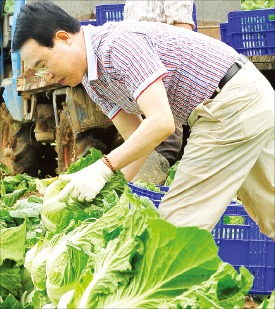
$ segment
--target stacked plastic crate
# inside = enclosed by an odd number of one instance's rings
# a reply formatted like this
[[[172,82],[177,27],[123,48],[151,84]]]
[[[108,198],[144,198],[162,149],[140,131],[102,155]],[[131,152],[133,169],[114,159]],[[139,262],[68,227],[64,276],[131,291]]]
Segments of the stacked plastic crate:
[[[108,5],[100,5],[96,6],[96,19],[94,20],[89,20],[81,21],[80,24],[84,26],[90,24],[94,26],[100,26],[109,21],[122,21],[124,18],[124,4],[112,4]]]
[[[227,208],[216,227],[213,229],[212,234],[219,249],[219,255],[223,261],[227,262],[234,266],[237,271],[241,265],[245,266],[254,276],[254,280],[253,285],[250,291],[251,294],[271,294],[275,287],[275,242],[260,232],[258,226],[248,215],[242,205],[232,202]],[[241,218],[242,223],[236,224],[227,223],[229,217],[232,221],[237,221]],[[236,218],[236,220],[231,219]]]
[[[220,26],[220,32],[221,40],[225,43],[229,45],[228,34],[228,24],[227,22],[225,23],[221,23]]]
[[[122,21],[124,17],[124,4],[111,4],[109,5],[100,5],[96,6],[96,14],[97,26],[103,25],[105,22],[110,21]]]
[[[275,287],[275,242],[260,232],[258,226],[248,215],[243,206],[232,201],[228,206],[225,212],[218,223],[215,227],[212,232],[213,237],[218,247],[219,256],[222,260],[231,264],[237,271],[241,265],[245,266],[254,276],[254,280],[253,285],[250,291],[251,294],[271,294]],[[161,192],[156,192],[140,188],[132,183],[128,184],[134,194],[147,197],[158,207],[164,195],[170,188],[166,186],[158,186]],[[241,222],[237,224],[232,224],[228,218],[232,221],[239,221],[231,219],[235,216]]]
[[[228,23],[220,23],[220,28],[221,40],[235,49],[240,53],[248,56],[259,55],[275,55],[275,8],[271,8],[269,9],[263,9],[247,11],[237,11],[229,12],[228,17]]]

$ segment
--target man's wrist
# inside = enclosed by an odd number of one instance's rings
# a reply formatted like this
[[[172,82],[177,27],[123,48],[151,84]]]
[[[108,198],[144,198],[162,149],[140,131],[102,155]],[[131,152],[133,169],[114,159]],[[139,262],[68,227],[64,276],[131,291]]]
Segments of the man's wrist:
[[[105,164],[106,165],[108,166],[113,173],[116,173],[115,169],[113,168],[112,164],[106,155],[103,155],[103,158],[101,159]]]

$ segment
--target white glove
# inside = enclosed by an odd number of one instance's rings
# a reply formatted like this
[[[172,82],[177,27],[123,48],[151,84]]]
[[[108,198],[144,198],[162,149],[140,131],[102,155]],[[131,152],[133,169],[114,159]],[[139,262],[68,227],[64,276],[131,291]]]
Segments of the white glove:
[[[67,181],[69,182],[59,194],[58,199],[60,201],[62,200],[70,194],[72,198],[78,199],[80,201],[85,201],[89,202],[98,194],[105,184],[113,174],[113,171],[100,159],[93,164],[75,173],[69,174],[63,174],[58,177],[62,181]]]

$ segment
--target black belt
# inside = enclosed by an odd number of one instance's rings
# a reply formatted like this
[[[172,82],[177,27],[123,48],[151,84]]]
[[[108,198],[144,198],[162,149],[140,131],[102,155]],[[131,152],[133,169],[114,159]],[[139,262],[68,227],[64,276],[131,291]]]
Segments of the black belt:
[[[210,98],[210,99],[214,99],[216,96],[230,79],[242,68],[242,64],[245,64],[248,60],[245,56],[241,55],[233,64],[229,69],[225,75],[220,81],[218,86]]]

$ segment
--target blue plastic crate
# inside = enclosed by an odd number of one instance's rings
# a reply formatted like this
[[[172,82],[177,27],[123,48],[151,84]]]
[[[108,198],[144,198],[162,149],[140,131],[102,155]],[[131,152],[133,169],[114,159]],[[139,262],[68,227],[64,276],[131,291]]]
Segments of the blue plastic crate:
[[[85,21],[80,21],[80,24],[83,26],[89,25],[90,24],[94,26],[97,26],[97,20],[83,20]]]
[[[218,247],[218,254],[222,260],[231,264],[238,270],[241,265],[246,267],[254,276],[254,280],[253,285],[250,291],[251,294],[271,294],[275,287],[275,242],[260,232],[258,225],[250,218],[242,205],[232,201],[228,206],[226,210],[212,232],[213,237]],[[138,195],[147,197],[158,207],[164,195],[170,188],[166,186],[158,186],[162,192],[157,192],[137,187],[133,183],[129,183],[132,192]],[[232,218],[242,219],[242,224],[227,224],[224,222],[228,221],[228,217]]]
[[[248,56],[255,55],[271,55],[275,54],[275,20],[273,20],[275,13],[275,9],[266,9],[246,11],[240,11],[230,12],[228,15],[228,31],[229,45],[238,51],[238,52]]]
[[[194,1],[193,3],[193,7],[192,18],[195,24],[195,27],[193,31],[197,32],[197,20],[196,5]]]
[[[96,15],[97,25],[99,26],[109,21],[122,21],[124,17],[124,8],[125,4],[113,4],[111,5],[100,5],[96,6]]]
[[[258,225],[249,217],[244,208],[243,205],[231,203],[228,207],[218,223],[215,227],[212,232],[213,237],[219,249],[219,255],[223,261],[227,262],[234,266],[237,271],[241,265],[245,266],[254,276],[254,280],[253,285],[250,291],[251,294],[271,294],[275,287],[275,242],[260,232]],[[243,224],[228,224],[224,223],[227,216],[233,217],[243,218]]]
[[[147,197],[153,202],[156,207],[158,207],[162,199],[165,194],[165,193],[162,192],[166,192],[169,190],[169,187],[165,186],[157,186],[160,190],[161,192],[156,192],[149,190],[144,189],[137,186],[132,183],[128,183],[129,187],[131,188],[132,192],[133,193],[137,194],[139,196],[143,196]]]
[[[225,23],[220,23],[220,31],[221,41],[229,45],[228,30],[228,24],[227,22]]]

